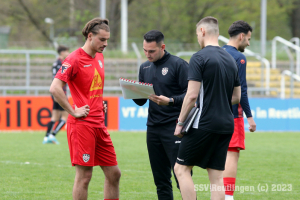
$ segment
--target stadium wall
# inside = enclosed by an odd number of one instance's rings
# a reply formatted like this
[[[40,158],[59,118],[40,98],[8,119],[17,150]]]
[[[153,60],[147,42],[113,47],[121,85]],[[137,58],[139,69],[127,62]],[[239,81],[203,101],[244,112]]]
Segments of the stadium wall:
[[[21,130],[45,130],[51,116],[52,104],[51,96],[6,96],[4,97],[0,97],[0,131]],[[286,99],[250,98],[249,100],[255,122],[256,122],[258,131],[300,131],[300,99]],[[126,100],[121,97],[104,97],[104,101],[106,101],[108,105],[108,111],[106,115],[106,123],[108,130],[135,131],[146,130],[146,125],[148,113],[148,102],[143,106],[139,107],[131,100]],[[248,125],[246,117],[245,119],[245,130],[248,130]],[[68,99],[72,104],[72,98]]]
[[[18,130],[22,131],[35,130],[45,130],[48,122],[50,121],[52,108],[53,104],[50,96],[6,96],[4,97],[0,97],[0,131],[7,131]],[[106,119],[105,124],[109,130],[119,130],[119,120],[118,116],[119,104],[119,97],[104,97],[103,101],[106,101],[109,107],[109,111],[106,115]],[[72,98],[69,98],[70,103],[72,104]]]

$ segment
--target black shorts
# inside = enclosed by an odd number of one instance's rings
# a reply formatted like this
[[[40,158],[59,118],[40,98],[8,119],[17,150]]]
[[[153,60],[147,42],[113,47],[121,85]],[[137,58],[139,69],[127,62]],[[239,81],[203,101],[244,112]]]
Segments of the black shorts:
[[[189,166],[198,166],[204,169],[209,168],[217,170],[224,170],[225,166],[226,159],[228,147],[232,136],[232,134],[222,134],[212,133],[192,128],[189,133],[182,138],[180,147],[179,148],[178,156],[176,162],[179,164]]]
[[[51,96],[53,101],[53,110],[57,110],[64,111],[64,109],[59,105],[60,104],[55,101],[53,96]]]

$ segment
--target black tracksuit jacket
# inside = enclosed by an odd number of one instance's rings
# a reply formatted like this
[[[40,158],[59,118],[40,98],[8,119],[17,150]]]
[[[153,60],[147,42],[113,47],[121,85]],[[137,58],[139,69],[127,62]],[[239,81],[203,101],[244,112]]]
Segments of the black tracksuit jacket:
[[[139,82],[149,83],[153,84],[154,90],[156,95],[158,96],[162,95],[174,99],[174,106],[160,106],[150,100],[149,104],[147,126],[157,126],[165,124],[173,121],[175,122],[179,116],[182,104],[187,90],[188,82],[187,78],[188,76],[188,63],[182,59],[178,57],[172,55],[166,51],[164,55],[159,61],[153,62],[146,61],[140,66],[139,75]],[[140,106],[144,105],[147,101],[147,99],[134,99],[135,103]]]

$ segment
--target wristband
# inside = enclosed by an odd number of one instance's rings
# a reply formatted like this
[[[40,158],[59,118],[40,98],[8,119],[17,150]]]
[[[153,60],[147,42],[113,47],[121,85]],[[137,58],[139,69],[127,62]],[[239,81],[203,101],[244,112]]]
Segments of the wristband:
[[[174,100],[171,98],[169,98],[169,101],[168,106],[173,106],[174,104]]]
[[[182,126],[184,125],[184,122],[181,122],[178,118],[177,121],[177,125]]]

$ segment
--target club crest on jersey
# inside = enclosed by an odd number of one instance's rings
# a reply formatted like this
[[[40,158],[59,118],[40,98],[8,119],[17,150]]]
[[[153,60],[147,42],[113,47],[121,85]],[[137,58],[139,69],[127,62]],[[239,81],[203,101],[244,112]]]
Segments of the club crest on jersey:
[[[70,67],[72,66],[68,63],[63,63],[61,67],[62,68],[61,71],[62,74],[66,72],[69,67]]]
[[[88,162],[90,158],[90,155],[88,154],[83,154],[83,160],[84,162]]]
[[[166,67],[164,68],[162,68],[162,75],[166,75],[168,72],[168,68]]]
[[[103,67],[103,65],[101,61],[99,60],[98,59],[99,65],[102,69]]]

